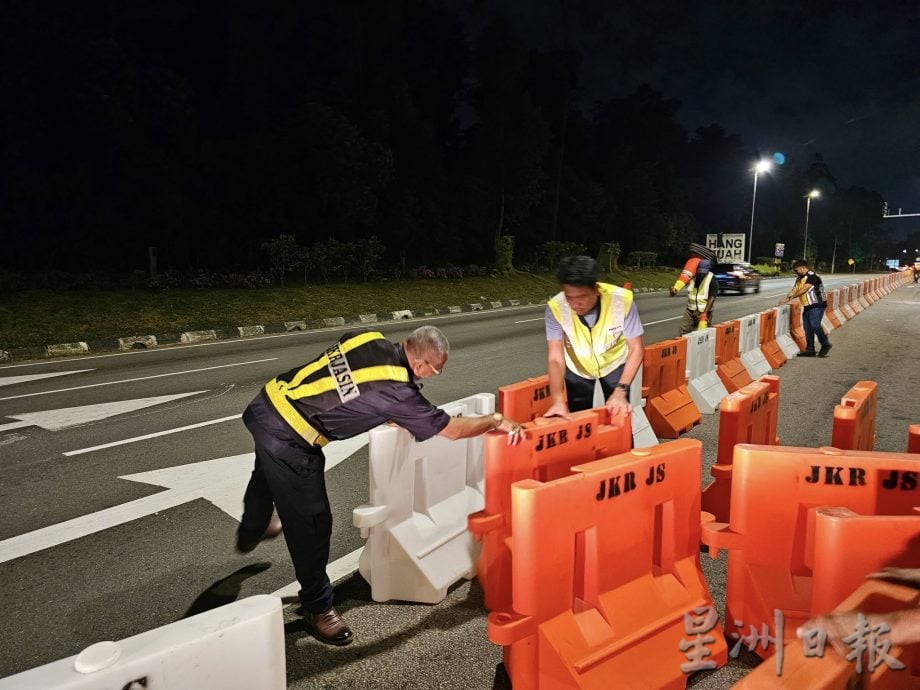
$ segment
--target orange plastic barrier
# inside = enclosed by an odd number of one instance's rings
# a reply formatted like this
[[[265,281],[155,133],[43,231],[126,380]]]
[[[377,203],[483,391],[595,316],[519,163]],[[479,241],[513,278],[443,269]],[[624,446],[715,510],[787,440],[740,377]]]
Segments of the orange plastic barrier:
[[[835,448],[851,450],[870,450],[874,448],[877,407],[877,383],[870,381],[859,381],[842,397],[840,405],[835,406],[831,444]]]
[[[920,453],[920,424],[915,425],[910,425],[908,435],[908,447],[907,449],[909,453]]]
[[[766,375],[760,379],[725,397],[720,405],[718,447],[716,462],[709,470],[714,480],[702,492],[702,510],[712,514],[720,522],[728,522],[730,514],[732,471],[732,458],[735,445],[742,443],[753,443],[767,445],[778,445],[777,427],[779,400],[779,377]]]
[[[815,514],[812,595],[810,614],[815,615],[829,611],[837,606],[864,581],[867,575],[887,567],[916,568],[920,562],[920,515],[870,516],[859,515],[846,508],[821,508]]]
[[[878,659],[881,663],[872,671],[868,670],[869,657],[864,651],[860,658],[862,674],[857,672],[855,661],[848,661],[837,653],[828,642],[819,657],[813,649],[806,654],[806,648],[802,640],[796,639],[785,646],[781,674],[777,674],[774,663],[763,663],[739,682],[732,686],[734,690],[844,690],[848,688],[870,688],[874,690],[900,690],[917,687],[920,681],[915,672],[919,655],[917,645],[901,647],[893,646],[886,651],[888,658],[906,666],[901,670],[894,669],[889,661]],[[904,586],[878,581],[866,581],[834,610],[841,612],[856,611],[869,617],[871,626],[871,614],[887,613],[917,606],[920,602],[920,591]],[[885,639],[881,635],[876,638],[880,643]]]
[[[683,439],[574,467],[573,475],[546,483],[526,479],[511,487],[515,529],[512,535],[514,612],[490,613],[488,621],[489,639],[504,646],[504,660],[515,690],[531,688],[684,688],[690,671],[724,663],[727,650],[698,560],[701,445],[697,440]]]
[[[835,307],[839,298],[836,290],[827,291],[826,297],[827,301],[825,311],[825,315],[831,323],[835,329],[840,328],[841,323],[835,311]]]
[[[717,374],[728,392],[733,392],[752,382],[752,378],[740,359],[739,349],[740,327],[740,322],[735,320],[716,325],[716,355],[715,362],[717,366]]]
[[[482,540],[483,544],[477,567],[479,580],[484,592],[485,607],[490,610],[511,610],[511,552],[507,543],[513,532],[511,502],[511,484],[524,479],[547,481],[569,475],[572,466],[629,450],[632,445],[631,419],[628,414],[611,418],[605,407],[571,414],[571,420],[559,418],[542,418],[522,424],[526,432],[523,442],[510,447],[504,434],[487,434],[484,438],[485,476],[485,505],[483,510],[469,515],[468,526],[474,536]]]
[[[760,312],[760,347],[771,368],[776,369],[784,365],[788,361],[775,337],[776,333],[776,327],[777,309],[771,309],[766,311]]]
[[[806,350],[805,336],[802,317],[802,307],[800,303],[796,302],[790,304],[790,333],[801,352]]]
[[[687,356],[687,342],[685,338],[679,338],[645,346],[642,397],[647,399],[645,413],[652,428],[658,438],[672,439],[689,430],[701,421],[701,414],[690,396],[687,386],[686,366]]]
[[[504,386],[498,388],[498,411],[506,417],[520,423],[530,421],[546,412],[551,405],[550,389],[548,376],[544,375],[537,377],[529,378],[524,381]]]
[[[808,618],[811,609],[814,541],[813,530],[815,509],[823,506],[844,507],[863,515],[915,515],[920,459],[915,455],[829,448],[814,449],[740,444],[734,448],[730,523],[703,524],[702,541],[710,547],[713,558],[720,548],[729,549],[726,595],[726,620],[757,628],[774,620],[774,610],[779,609],[785,615],[785,636],[794,636],[795,627]],[[771,649],[757,654],[773,654]]]

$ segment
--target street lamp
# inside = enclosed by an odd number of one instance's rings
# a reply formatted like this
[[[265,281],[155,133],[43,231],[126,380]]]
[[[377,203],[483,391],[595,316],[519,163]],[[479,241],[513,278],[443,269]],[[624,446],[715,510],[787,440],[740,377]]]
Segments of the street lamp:
[[[754,216],[756,197],[757,182],[759,173],[765,172],[772,168],[772,163],[768,160],[762,160],[757,162],[753,169],[754,173],[752,207],[751,220],[748,245],[748,263],[751,264],[753,238]]]
[[[804,234],[804,245],[802,257],[807,263],[807,240],[810,206],[812,199],[820,197],[820,190],[814,189],[805,196],[806,200],[806,214]]]

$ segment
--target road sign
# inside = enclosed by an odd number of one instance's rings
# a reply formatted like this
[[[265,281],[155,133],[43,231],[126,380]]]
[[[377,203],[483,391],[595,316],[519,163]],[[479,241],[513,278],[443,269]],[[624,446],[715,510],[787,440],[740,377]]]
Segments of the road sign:
[[[784,257],[784,243],[775,243],[775,257],[780,258]]]
[[[716,254],[717,263],[743,262],[745,259],[745,242],[746,236],[742,233],[736,234],[706,234],[706,246]]]
[[[853,265],[856,263],[854,259],[853,258],[849,258],[847,261],[848,265],[852,266]]]

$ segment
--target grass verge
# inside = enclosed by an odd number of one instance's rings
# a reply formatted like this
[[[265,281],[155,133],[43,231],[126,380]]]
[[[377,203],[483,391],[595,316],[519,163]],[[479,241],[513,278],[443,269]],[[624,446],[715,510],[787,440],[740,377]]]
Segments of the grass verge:
[[[38,290],[8,293],[0,306],[0,349],[34,347],[49,344],[243,326],[391,311],[400,309],[429,310],[450,305],[514,299],[539,303],[556,293],[559,288],[553,275],[516,272],[504,276],[467,278],[455,280],[421,280],[277,287],[253,290],[216,289],[212,290],[169,290],[158,292],[143,290],[98,291]],[[630,280],[635,288],[661,288],[673,283],[677,271],[641,271],[602,275],[601,280],[620,284]]]

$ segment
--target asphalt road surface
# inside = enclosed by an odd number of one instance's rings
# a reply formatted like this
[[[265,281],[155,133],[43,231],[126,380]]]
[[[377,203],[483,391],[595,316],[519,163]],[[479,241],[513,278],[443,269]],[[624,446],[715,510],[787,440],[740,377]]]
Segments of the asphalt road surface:
[[[37,361],[0,367],[0,649],[0,678],[77,653],[94,642],[128,637],[239,598],[261,593],[294,594],[293,571],[282,539],[263,544],[244,557],[232,550],[243,490],[251,468],[251,441],[238,416],[268,378],[310,360],[347,328],[322,330],[117,354]],[[350,512],[368,499],[366,437],[327,446],[327,483],[335,517],[330,569],[337,581],[337,604],[356,632],[356,643],[341,649],[319,644],[301,628],[294,604],[285,609],[289,688],[510,688],[501,666],[501,649],[488,642],[480,589],[475,581],[456,584],[439,605],[372,602],[367,584],[354,570],[361,539]],[[909,283],[830,335],[834,350],[827,359],[796,359],[775,372],[781,379],[779,434],[783,445],[829,446],[834,404],[858,379],[880,384],[876,450],[904,452],[908,424],[920,422],[920,288]],[[443,375],[425,382],[424,393],[438,405],[545,372],[543,306],[528,306],[379,325],[386,336],[396,341],[424,322],[440,326],[452,343],[451,357]],[[687,297],[652,292],[636,296],[648,344],[675,337]],[[789,278],[763,281],[761,294],[718,297],[716,323],[770,308],[792,286]],[[756,660],[746,659],[690,680],[698,688],[724,688],[745,674]],[[704,485],[716,451],[717,414],[686,435],[704,443]],[[724,559],[702,557],[703,567],[720,612],[724,603]],[[823,276],[831,289],[869,276]]]

